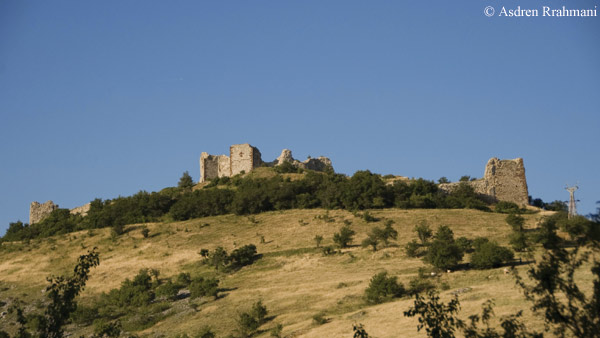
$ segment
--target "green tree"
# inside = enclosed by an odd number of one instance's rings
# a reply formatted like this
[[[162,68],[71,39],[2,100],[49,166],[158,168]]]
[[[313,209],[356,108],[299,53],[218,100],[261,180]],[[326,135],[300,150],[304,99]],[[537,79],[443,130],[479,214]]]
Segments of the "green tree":
[[[341,229],[340,227],[340,232],[334,234],[333,241],[341,248],[349,247],[348,246],[352,241],[355,234],[355,230],[354,232],[350,227],[345,225]]]
[[[179,188],[187,190],[191,190],[191,189],[194,185],[194,184],[193,180],[188,171],[185,171],[179,180],[178,185]]]
[[[479,245],[471,256],[471,263],[475,268],[480,269],[487,269],[500,266],[504,263],[512,261],[514,257],[513,252],[509,249],[501,246],[494,242],[489,242]]]
[[[400,283],[397,282],[397,277],[388,276],[387,272],[383,271],[373,276],[370,281],[369,285],[365,291],[365,297],[368,303],[377,304],[396,297],[401,297],[405,292],[404,286]]]
[[[455,243],[452,230],[449,227],[441,225],[437,230],[433,240],[430,244],[424,259],[425,262],[437,268],[445,270],[453,268],[459,264],[464,254],[463,250]]]
[[[47,304],[43,315],[24,316],[21,308],[16,305],[17,320],[20,325],[19,331],[16,337],[22,338],[35,336],[38,337],[61,338],[64,334],[63,328],[72,313],[76,310],[77,306],[75,299],[84,288],[86,283],[89,278],[89,273],[91,269],[99,264],[99,256],[95,247],[85,255],[80,256],[71,277],[60,276],[56,277],[52,276],[47,279],[50,284],[45,290],[49,303]],[[32,335],[26,328],[33,325],[36,332]]]
[[[421,242],[421,244],[425,245],[429,240],[432,236],[432,231],[426,221],[422,221],[414,227],[414,231],[416,232],[418,237]]]

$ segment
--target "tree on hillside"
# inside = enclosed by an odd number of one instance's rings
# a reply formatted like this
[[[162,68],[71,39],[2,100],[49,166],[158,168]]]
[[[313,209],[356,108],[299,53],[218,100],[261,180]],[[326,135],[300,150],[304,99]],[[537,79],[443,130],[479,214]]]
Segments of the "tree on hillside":
[[[76,265],[72,277],[66,277],[62,276],[56,277],[52,276],[46,279],[51,283],[45,290],[49,302],[46,307],[43,315],[29,315],[25,316],[21,308],[17,304],[13,310],[17,313],[17,321],[20,325],[17,337],[21,338],[30,337],[61,338],[65,335],[62,328],[69,318],[72,312],[76,310],[77,304],[74,300],[85,287],[86,282],[89,278],[89,270],[99,264],[99,256],[95,248],[84,255],[80,256]],[[32,326],[36,332],[33,334],[27,330]],[[9,337],[5,332],[0,331],[0,336]]]
[[[184,189],[191,189],[194,185],[194,184],[193,180],[188,171],[185,171],[182,175],[178,183],[178,187]]]
[[[460,263],[464,254],[460,247],[455,243],[452,230],[447,226],[442,225],[437,230],[433,240],[428,247],[427,253],[424,258],[425,262],[439,269],[444,269],[442,270],[453,268]]]

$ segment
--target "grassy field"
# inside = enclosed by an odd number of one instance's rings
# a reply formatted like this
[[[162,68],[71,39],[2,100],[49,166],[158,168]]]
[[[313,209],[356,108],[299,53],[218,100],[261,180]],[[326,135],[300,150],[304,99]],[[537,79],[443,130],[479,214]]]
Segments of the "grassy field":
[[[151,232],[147,239],[141,235],[142,224],[128,226],[126,234],[111,239],[110,229],[86,231],[23,243],[5,243],[0,253],[0,301],[8,303],[17,296],[30,305],[29,310],[44,300],[43,290],[48,275],[69,274],[79,255],[94,247],[100,251],[100,265],[93,269],[86,289],[79,299],[81,304],[90,303],[101,293],[118,287],[124,279],[133,277],[141,267],[158,269],[162,278],[186,272],[196,275],[217,275],[221,281],[222,297],[215,300],[206,298],[191,300],[187,298],[173,302],[164,319],[148,329],[135,333],[141,336],[174,336],[180,333],[191,334],[207,324],[221,337],[233,333],[238,313],[249,309],[255,301],[262,300],[268,309],[270,320],[261,327],[258,337],[268,337],[270,328],[282,323],[284,337],[352,337],[352,323],[362,323],[372,337],[423,337],[424,333],[417,333],[417,319],[402,316],[414,300],[407,297],[379,305],[366,305],[363,295],[371,277],[377,272],[386,270],[406,286],[424,264],[420,259],[407,257],[403,246],[416,237],[412,229],[419,221],[425,221],[434,229],[441,225],[449,225],[457,237],[475,238],[482,235],[507,246],[510,228],[504,221],[506,215],[472,210],[411,210],[389,209],[369,211],[380,221],[369,223],[347,211],[328,211],[329,221],[324,220],[325,210],[313,209],[265,213],[249,217],[229,215],[203,218],[182,222],[145,224]],[[456,289],[470,288],[460,295],[463,317],[480,312],[481,303],[494,298],[496,315],[500,316],[524,310],[525,321],[530,328],[542,328],[542,322],[528,311],[529,305],[523,298],[512,277],[500,269],[445,272],[436,277],[450,287],[442,293],[442,299],[448,300]],[[262,258],[234,273],[217,273],[211,268],[201,264],[200,248],[213,249],[220,245],[229,251],[247,244],[255,244]],[[392,220],[400,236],[390,246],[374,252],[358,245],[374,225],[382,225],[385,220]],[[336,255],[324,256],[315,246],[314,235],[324,236],[321,246],[333,245],[332,236],[344,224],[344,220],[350,221],[356,233],[353,246]],[[525,215],[527,228],[534,228],[542,216],[538,213]],[[77,336],[91,333],[91,328],[71,325],[67,328]],[[323,325],[313,324],[313,316],[321,312],[329,320]],[[15,330],[4,319],[0,319],[0,327],[5,330]],[[524,274],[527,265],[517,268]],[[588,276],[584,273],[581,277],[584,281]]]

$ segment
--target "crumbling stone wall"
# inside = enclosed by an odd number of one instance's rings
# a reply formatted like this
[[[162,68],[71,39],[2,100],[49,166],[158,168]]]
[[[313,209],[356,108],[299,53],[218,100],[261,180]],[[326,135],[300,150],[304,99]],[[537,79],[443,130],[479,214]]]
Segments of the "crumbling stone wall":
[[[286,162],[292,163],[295,166],[299,168],[312,170],[319,171],[324,171],[329,168],[333,168],[331,160],[329,158],[321,156],[317,158],[309,158],[302,162],[293,158],[291,150],[287,149],[283,149],[280,156],[274,161],[274,165],[280,165]]]
[[[484,180],[488,182],[487,193],[498,200],[513,202],[524,207],[528,204],[528,190],[526,180],[524,164],[522,158],[510,160],[500,160],[497,158],[492,158],[487,163],[484,176]]]
[[[60,207],[52,202],[54,201],[49,200],[49,201],[40,204],[39,202],[35,201],[30,204],[29,224],[33,224],[38,222],[42,220],[51,214],[55,210]]]
[[[515,203],[522,207],[528,205],[528,191],[523,160],[522,158],[507,160],[501,160],[497,158],[491,158],[486,165],[483,179],[466,182],[472,186],[475,192],[488,198],[490,202],[502,201],[506,201]],[[439,184],[440,189],[446,191],[453,191],[461,182],[454,182],[456,183]]]
[[[272,166],[276,166],[288,162],[299,168],[321,171],[324,171],[333,166],[330,159],[326,157],[310,158],[302,162],[294,159],[290,150],[284,149],[279,157],[274,162],[263,162],[260,151],[249,144],[238,144],[230,146],[230,156],[222,155],[211,155],[205,152],[201,153],[200,160],[200,182],[205,182],[211,179],[223,177],[229,177],[234,176],[243,172],[248,173],[261,165]]]
[[[84,217],[87,216],[91,206],[91,203],[88,203],[82,206],[76,207],[72,209],[70,209],[70,213],[74,215],[77,214],[78,214]]]
[[[41,221],[47,217],[55,210],[59,209],[59,205],[54,203],[54,202],[50,200],[46,202],[41,204],[39,202],[35,201],[30,204],[30,209],[29,224],[37,223]],[[92,203],[88,203],[84,205],[70,209],[70,214],[79,214],[84,217],[86,216],[90,209]]]
[[[262,163],[261,155],[259,150],[255,147],[248,144],[239,144],[230,146],[230,176],[234,176],[242,172],[249,173],[255,168],[259,167]]]

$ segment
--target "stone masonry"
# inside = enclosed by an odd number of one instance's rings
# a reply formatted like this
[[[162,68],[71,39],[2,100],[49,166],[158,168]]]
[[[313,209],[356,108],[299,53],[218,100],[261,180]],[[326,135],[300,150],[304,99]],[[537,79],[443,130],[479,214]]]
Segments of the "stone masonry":
[[[243,172],[248,173],[262,164],[261,153],[257,148],[252,146],[248,144],[239,144],[230,146],[230,176],[234,176]]]
[[[523,160],[522,158],[507,160],[501,160],[497,158],[491,158],[485,167],[484,178],[468,182],[467,183],[472,186],[476,193],[486,196],[492,201],[506,201],[515,203],[522,207],[528,205],[528,191]],[[460,182],[439,185],[440,189],[447,191],[451,191],[457,187]]]
[[[200,160],[200,182],[205,182],[211,179],[223,177],[231,177],[243,172],[248,173],[260,166],[276,166],[288,162],[299,168],[319,171],[323,171],[332,167],[330,159],[326,157],[310,158],[302,162],[298,161],[293,158],[290,150],[284,149],[279,157],[274,162],[263,162],[259,149],[248,144],[238,144],[230,146],[230,152],[229,156],[223,155],[211,155],[205,152],[201,153]]]
[[[287,149],[283,149],[281,155],[277,159],[275,165],[280,165],[286,162],[290,162],[295,166],[304,169],[319,171],[324,171],[331,166],[332,169],[332,164],[330,159],[322,156],[317,158],[310,158],[302,162],[299,161],[293,158],[291,150]]]
[[[42,203],[35,201],[30,204],[29,224],[33,224],[38,222],[42,220],[48,216],[53,211],[59,208],[58,205],[49,200],[48,202]]]
[[[59,205],[54,203],[54,202],[50,200],[42,204],[36,201],[35,201],[30,204],[30,210],[29,223],[30,225],[41,221],[47,217],[55,210],[59,209]],[[82,216],[86,216],[92,204],[88,203],[84,205],[69,210],[71,214],[79,214]]]

